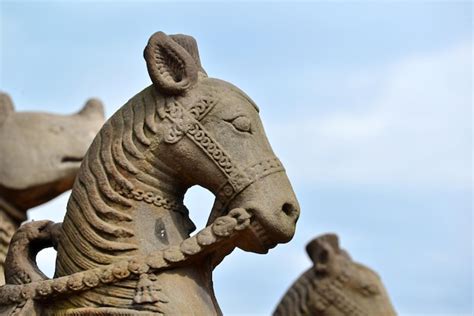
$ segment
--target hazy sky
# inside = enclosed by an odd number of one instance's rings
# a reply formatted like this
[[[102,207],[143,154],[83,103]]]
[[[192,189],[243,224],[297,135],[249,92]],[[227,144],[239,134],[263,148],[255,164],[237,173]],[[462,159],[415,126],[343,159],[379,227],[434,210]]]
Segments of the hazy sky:
[[[286,289],[310,264],[304,250],[305,244],[315,236],[327,232],[337,232],[354,259],[376,269],[382,278],[400,315],[467,315],[472,313],[472,251],[472,56],[472,4],[468,2],[400,2],[228,3],[98,2],[9,2],[1,1],[0,90],[10,93],[18,110],[36,110],[66,113],[76,112],[90,96],[99,97],[105,104],[108,117],[131,97],[150,84],[142,54],[149,36],[159,30],[193,35],[198,40],[202,62],[209,75],[234,83],[250,95],[261,108],[261,116],[274,149],[284,163],[302,208],[295,238],[288,244],[279,246],[264,256],[236,251],[223,262],[214,273],[214,283],[218,300],[225,315],[269,315]],[[205,224],[213,198],[205,190],[193,189],[186,198],[194,220],[200,228]],[[62,221],[68,194],[31,212],[29,218]],[[54,268],[54,251],[41,254],[40,264],[50,275]]]

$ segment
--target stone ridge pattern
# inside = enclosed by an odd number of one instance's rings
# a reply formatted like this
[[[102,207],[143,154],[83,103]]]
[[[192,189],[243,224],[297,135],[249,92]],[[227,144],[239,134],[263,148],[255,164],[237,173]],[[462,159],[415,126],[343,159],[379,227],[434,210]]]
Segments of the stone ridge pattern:
[[[15,232],[15,226],[6,215],[0,212],[0,265],[3,266],[5,262],[6,257],[9,244],[12,237]],[[1,272],[3,273],[3,268]]]

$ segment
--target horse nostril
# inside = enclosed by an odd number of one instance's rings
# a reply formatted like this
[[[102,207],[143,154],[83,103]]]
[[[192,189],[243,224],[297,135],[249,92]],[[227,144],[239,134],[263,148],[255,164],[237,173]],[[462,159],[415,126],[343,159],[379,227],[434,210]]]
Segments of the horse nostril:
[[[298,212],[298,211],[295,206],[291,203],[284,203],[282,207],[282,211],[288,216],[292,216],[296,213]]]

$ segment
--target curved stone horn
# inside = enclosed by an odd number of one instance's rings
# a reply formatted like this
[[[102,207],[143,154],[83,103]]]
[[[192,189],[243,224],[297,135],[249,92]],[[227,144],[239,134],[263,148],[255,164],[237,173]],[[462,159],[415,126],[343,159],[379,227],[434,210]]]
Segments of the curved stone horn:
[[[191,55],[184,48],[163,32],[157,32],[151,36],[145,49],[144,55],[150,77],[156,89],[163,94],[172,95],[177,95],[182,94],[191,88],[197,82],[199,66],[196,63]]]

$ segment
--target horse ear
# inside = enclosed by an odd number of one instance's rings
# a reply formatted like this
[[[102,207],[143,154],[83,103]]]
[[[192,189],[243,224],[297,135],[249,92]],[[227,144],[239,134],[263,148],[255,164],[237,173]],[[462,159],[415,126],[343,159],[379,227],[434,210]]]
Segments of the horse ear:
[[[201,64],[201,60],[200,59],[198,46],[196,41],[192,36],[181,34],[174,34],[169,36],[170,38],[181,46],[190,54],[194,61],[198,69],[198,71],[203,73],[203,74],[207,76],[207,74],[203,68]]]
[[[85,116],[97,116],[103,119],[105,118],[104,110],[104,106],[100,100],[95,98],[92,98],[88,100],[87,101],[83,107],[78,113],[78,115]]]
[[[184,93],[192,87],[197,82],[198,76],[198,66],[188,51],[168,36],[162,32],[157,32],[151,36],[145,49],[144,54],[149,75],[156,89],[166,95],[179,95]]]
[[[12,101],[9,95],[5,93],[0,92],[0,125],[5,121],[8,116],[14,112],[14,106]]]
[[[339,244],[339,240],[337,234],[326,234],[316,238],[306,245],[306,250],[309,256],[314,263],[325,266],[333,259],[332,257],[340,251]]]

